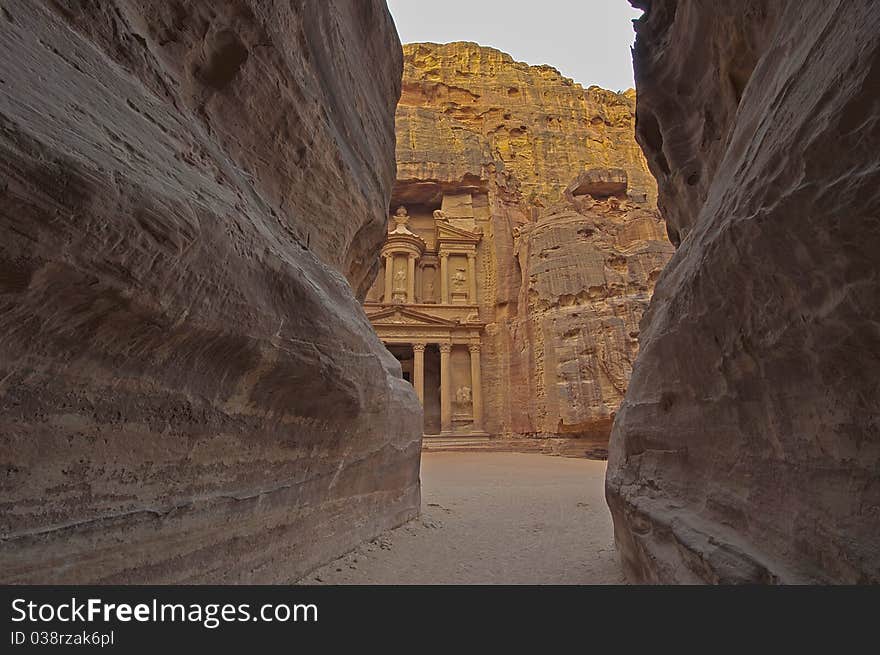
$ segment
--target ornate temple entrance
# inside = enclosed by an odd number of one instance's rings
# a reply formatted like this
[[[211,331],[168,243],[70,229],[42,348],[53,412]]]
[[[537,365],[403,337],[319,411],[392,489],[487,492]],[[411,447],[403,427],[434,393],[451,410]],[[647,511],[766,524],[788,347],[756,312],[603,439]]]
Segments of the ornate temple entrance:
[[[393,224],[382,252],[384,268],[364,302],[369,318],[381,339],[400,362],[404,377],[412,383],[424,409],[426,435],[450,434],[484,436],[483,395],[481,375],[481,337],[484,325],[479,316],[477,273],[478,246],[483,236],[471,219],[460,225],[441,210],[419,212],[412,230],[408,210],[401,205],[392,218]]]
[[[482,393],[480,374],[480,345],[444,343],[387,344],[389,351],[400,361],[404,379],[412,383],[424,409],[424,434],[428,436],[454,433],[483,436]]]

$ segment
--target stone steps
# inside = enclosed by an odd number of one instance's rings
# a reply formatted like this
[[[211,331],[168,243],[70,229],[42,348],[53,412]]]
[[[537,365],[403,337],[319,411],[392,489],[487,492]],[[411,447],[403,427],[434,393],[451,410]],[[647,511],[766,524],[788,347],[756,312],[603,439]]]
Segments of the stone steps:
[[[491,444],[492,439],[487,436],[464,436],[460,437],[450,436],[427,436],[423,437],[422,446],[422,450],[438,450],[464,448],[468,449],[475,448],[480,448],[484,449]]]
[[[532,453],[603,460],[607,458],[607,441],[567,438],[494,438],[487,436],[462,436],[450,435],[437,436],[425,435],[422,441],[422,452],[433,452],[479,451],[484,452],[513,452]]]

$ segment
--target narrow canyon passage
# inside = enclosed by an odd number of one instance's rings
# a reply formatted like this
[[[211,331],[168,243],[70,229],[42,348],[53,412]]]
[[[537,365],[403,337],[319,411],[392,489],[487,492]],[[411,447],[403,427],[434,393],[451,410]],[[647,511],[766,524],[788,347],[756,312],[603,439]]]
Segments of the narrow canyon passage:
[[[617,584],[625,582],[614,553],[612,523],[602,492],[606,462],[532,454],[454,452],[422,454],[422,516],[385,534],[307,576],[302,582],[312,584]]]
[[[635,45],[609,43],[607,59],[581,50],[604,34],[592,5],[625,6],[625,0],[570,3],[563,22],[576,26],[575,7],[591,6],[578,43],[529,25],[510,45],[479,38],[447,3],[400,3],[441,10],[452,30],[444,41],[400,30],[385,0],[102,1],[4,0],[0,5],[0,584],[70,584],[512,583],[775,584],[880,584],[880,13],[877,0],[631,0]],[[602,88],[560,66],[525,62],[517,43],[545,39],[601,70],[615,49],[626,58],[621,91]],[[550,451],[608,457],[604,462],[540,455]],[[497,25],[528,14],[500,8]]]

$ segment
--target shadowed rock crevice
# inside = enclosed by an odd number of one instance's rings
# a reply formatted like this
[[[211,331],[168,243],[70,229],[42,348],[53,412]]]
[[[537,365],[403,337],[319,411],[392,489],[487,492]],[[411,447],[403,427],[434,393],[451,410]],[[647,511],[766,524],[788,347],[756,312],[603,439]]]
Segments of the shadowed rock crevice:
[[[213,42],[208,46],[209,50],[204,68],[196,68],[196,75],[206,84],[218,90],[222,90],[234,77],[248,58],[249,52],[234,33],[228,30],[224,30],[213,36]]]

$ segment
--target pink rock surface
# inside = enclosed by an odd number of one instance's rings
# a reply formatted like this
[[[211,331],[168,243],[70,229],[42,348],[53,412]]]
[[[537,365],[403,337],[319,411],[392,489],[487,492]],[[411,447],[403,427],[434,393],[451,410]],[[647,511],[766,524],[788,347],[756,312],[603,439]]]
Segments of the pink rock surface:
[[[4,582],[285,582],[418,513],[421,413],[416,396],[372,330],[355,296],[371,284],[394,173],[394,108],[399,95],[402,61],[398,39],[384,2],[141,2],[63,3],[12,0],[0,11],[0,516],[0,579]]]
[[[633,3],[645,8],[634,53],[638,95],[637,134],[658,181],[661,207],[678,250],[660,278],[640,336],[640,352],[611,439],[607,485],[618,547],[630,579],[651,582],[880,582],[880,280],[876,263],[880,245],[880,16],[873,2],[776,1],[718,2],[657,0]]]

